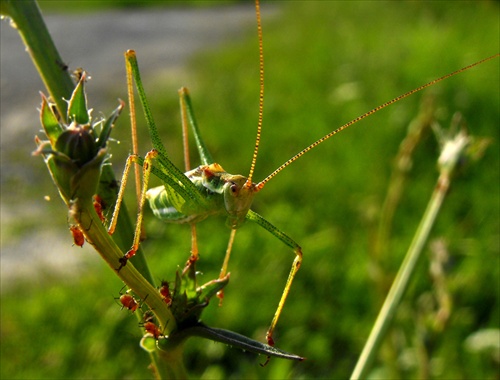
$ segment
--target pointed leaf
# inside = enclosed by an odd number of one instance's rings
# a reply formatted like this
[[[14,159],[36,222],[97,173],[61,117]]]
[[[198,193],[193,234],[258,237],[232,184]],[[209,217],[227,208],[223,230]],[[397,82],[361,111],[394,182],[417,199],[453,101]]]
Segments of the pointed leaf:
[[[110,134],[115,122],[125,105],[125,104],[121,99],[119,105],[108,118],[105,122],[102,130],[99,136],[97,143],[97,147],[100,148],[104,148],[108,139],[109,139]]]
[[[46,97],[41,93],[42,101],[40,113],[40,120],[46,134],[49,139],[51,145],[55,150],[55,144],[57,139],[64,130],[64,128],[59,124],[58,120],[51,107]]]
[[[223,343],[242,349],[242,350],[264,355],[268,357],[276,357],[284,359],[301,361],[305,359],[300,356],[296,355],[254,340],[240,334],[230,331],[217,328],[213,328],[200,324],[199,325],[182,330],[181,331],[172,333],[167,340],[171,340],[173,343],[180,339],[183,340],[190,336],[197,336]],[[159,341],[160,349],[161,347],[161,341]],[[168,344],[166,341],[162,344]]]
[[[84,84],[86,80],[86,76],[85,72],[83,72],[69,102],[68,113],[68,119],[76,122],[80,124],[84,125],[89,123],[89,115],[87,109],[87,103],[86,96],[84,88]]]

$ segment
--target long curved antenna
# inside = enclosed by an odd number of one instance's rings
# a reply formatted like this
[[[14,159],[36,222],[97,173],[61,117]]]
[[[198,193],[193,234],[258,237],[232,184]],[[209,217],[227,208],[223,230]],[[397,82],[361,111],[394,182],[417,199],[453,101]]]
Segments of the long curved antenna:
[[[258,120],[257,133],[253,155],[249,174],[246,182],[245,187],[252,187],[252,179],[254,171],[259,148],[262,127],[263,113],[264,84],[264,68],[263,45],[262,30],[259,0],[256,0],[255,4],[256,8],[257,27],[258,31],[259,51],[259,73],[260,81],[259,104],[259,109]]]
[[[395,103],[411,95],[435,84],[448,78],[474,67],[485,62],[500,56],[500,54],[497,54],[481,60],[451,73],[429,82],[391,100],[379,106],[352,120],[324,136],[307,147],[295,155],[280,166],[263,180],[256,185],[259,190],[263,188],[266,183],[294,161],[326,140],[345,129],[358,122],[386,107]]]

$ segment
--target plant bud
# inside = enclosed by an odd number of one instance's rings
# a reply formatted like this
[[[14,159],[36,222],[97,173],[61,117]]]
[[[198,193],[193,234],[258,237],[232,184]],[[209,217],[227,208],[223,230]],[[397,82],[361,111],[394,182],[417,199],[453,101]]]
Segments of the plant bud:
[[[60,134],[56,143],[56,149],[57,151],[66,155],[79,167],[81,167],[95,157],[97,153],[97,148],[93,134],[93,133],[90,129],[80,126],[71,127]]]

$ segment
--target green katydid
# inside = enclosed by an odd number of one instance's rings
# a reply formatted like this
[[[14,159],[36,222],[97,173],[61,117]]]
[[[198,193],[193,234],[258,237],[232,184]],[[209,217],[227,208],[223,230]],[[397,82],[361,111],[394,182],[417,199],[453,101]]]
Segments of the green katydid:
[[[258,214],[250,209],[254,196],[275,176],[289,165],[307,152],[339,132],[382,109],[428,87],[498,56],[499,54],[489,57],[434,80],[395,98],[365,113],[324,136],[295,155],[257,184],[252,181],[257,158],[262,124],[264,84],[264,72],[261,24],[259,2],[256,0],[256,11],[259,46],[260,86],[257,134],[253,156],[248,177],[229,174],[213,160],[203,141],[195,119],[188,91],[184,87],[179,91],[184,131],[190,125],[193,131],[202,165],[191,171],[187,162],[185,173],[171,162],[161,141],[148,104],[141,80],[135,52],[130,50],[125,54],[127,67],[131,115],[134,115],[132,77],[135,83],[146,118],[151,139],[154,148],[143,158],[139,157],[135,148],[133,154],[128,157],[123,176],[117,202],[109,230],[110,234],[114,231],[129,172],[134,163],[143,165],[142,190],[139,195],[139,208],[133,245],[129,251],[121,258],[119,271],[135,253],[140,243],[144,202],[147,198],[155,216],[170,223],[189,223],[193,228],[193,252],[190,262],[197,260],[197,251],[195,247],[195,224],[213,215],[223,215],[227,217],[226,223],[231,230],[228,247],[221,271],[221,277],[225,276],[236,230],[247,220],[254,222],[270,232],[293,250],[295,257],[278,306],[266,335],[268,344],[274,345],[272,336],[295,276],[302,262],[302,249],[293,239]],[[151,189],[147,189],[151,172],[162,181],[164,185]],[[135,124],[133,120],[132,127],[135,134]]]

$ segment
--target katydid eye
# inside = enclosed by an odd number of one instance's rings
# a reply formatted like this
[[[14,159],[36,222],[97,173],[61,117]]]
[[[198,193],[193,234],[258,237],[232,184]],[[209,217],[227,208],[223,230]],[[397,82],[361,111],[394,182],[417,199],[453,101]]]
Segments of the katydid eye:
[[[230,187],[232,193],[235,194],[238,192],[238,187],[237,185],[233,183]]]

